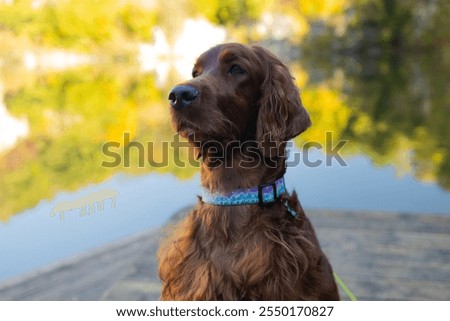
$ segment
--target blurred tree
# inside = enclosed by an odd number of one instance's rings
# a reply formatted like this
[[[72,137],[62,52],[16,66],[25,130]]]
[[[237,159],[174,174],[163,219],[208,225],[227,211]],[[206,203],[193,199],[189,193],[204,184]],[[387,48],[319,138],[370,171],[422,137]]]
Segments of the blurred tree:
[[[121,27],[124,33],[124,36],[131,39],[135,39],[148,42],[152,40],[152,28],[156,25],[157,21],[156,20],[157,18],[155,10],[147,9],[138,6],[130,2],[123,7],[119,10],[119,19]]]
[[[360,74],[347,74],[346,84],[351,87],[352,96],[348,98],[348,103],[354,111],[354,115],[346,132],[347,137],[374,160],[377,165],[395,164],[395,155],[401,151],[405,155],[409,155],[409,162],[414,175],[421,180],[437,182],[445,188],[450,189],[450,144],[447,138],[450,133],[448,125],[444,125],[450,113],[450,91],[447,71],[450,67],[443,57],[441,52],[437,51],[431,57],[425,56],[406,56],[402,58],[398,57],[381,61],[379,68],[368,71],[362,69]]]
[[[0,5],[0,30],[7,30],[12,32],[17,36],[28,36],[35,44],[44,46],[74,48],[80,50],[88,51],[97,46],[102,46],[114,41],[119,47],[121,43],[132,41],[150,41],[152,36],[152,29],[156,23],[156,9],[143,7],[130,2],[123,2],[115,0],[95,0],[91,1],[77,0],[46,1],[36,7],[33,0],[18,0],[8,5]]]
[[[301,14],[303,14],[312,19],[326,19],[344,13],[346,9],[350,6],[352,0],[318,0],[314,1],[302,0],[298,0],[298,7]]]
[[[30,126],[30,135],[7,153],[0,156],[0,219],[5,220],[14,214],[37,204],[40,200],[53,197],[56,192],[63,190],[74,190],[87,184],[100,182],[120,171],[131,173],[146,173],[152,171],[173,173],[182,177],[190,177],[198,170],[194,165],[181,168],[175,164],[173,150],[163,150],[163,141],[170,143],[173,139],[173,133],[170,127],[168,111],[162,100],[161,91],[156,88],[153,74],[144,75],[130,69],[124,70],[115,65],[113,69],[89,67],[75,69],[59,73],[49,73],[36,78],[35,82],[6,93],[5,102],[9,110],[16,116],[26,115]],[[102,162],[110,160],[102,153],[102,146],[105,142],[114,141],[121,143],[117,152],[123,156],[125,133],[129,134],[130,140],[140,142],[146,147],[145,153],[151,153],[155,161],[160,161],[164,156],[168,166],[160,167],[149,166],[147,155],[140,155],[134,151],[130,153],[130,168],[123,168],[123,162],[115,168],[101,167]],[[155,111],[157,113],[166,112],[166,116],[153,119],[150,115]],[[181,152],[181,158],[187,161],[188,157],[187,150]],[[144,167],[139,167],[139,156],[145,160]],[[147,141],[153,142],[152,151],[147,150]]]
[[[20,35],[27,31],[27,25],[36,23],[37,16],[33,10],[30,10],[32,6],[32,0],[17,0],[10,4],[0,4],[0,30],[8,30],[12,32],[16,35]]]
[[[244,33],[243,39],[251,39],[262,23],[268,32],[259,34],[272,42],[275,33],[286,27],[286,31],[274,42],[288,52],[303,53],[302,62],[293,65],[293,72],[302,90],[302,98],[315,125],[295,141],[299,144],[305,139],[324,143],[325,131],[332,131],[337,139],[348,139],[352,142],[344,151],[365,153],[379,166],[392,164],[403,172],[410,171],[421,180],[436,181],[445,188],[450,188],[450,133],[448,123],[450,94],[449,79],[450,62],[448,44],[450,25],[450,6],[447,0],[411,1],[387,0],[325,0],[311,1],[289,0],[232,0],[156,1],[154,6],[142,7],[135,2],[108,0],[78,0],[49,1],[37,7],[29,0],[16,0],[10,5],[0,5],[0,60],[9,54],[17,61],[22,60],[23,52],[11,55],[11,51],[49,47],[62,47],[87,51],[101,50],[109,55],[116,47],[120,52],[131,43],[151,40],[151,28],[157,25],[163,27],[169,39],[176,36],[185,18],[201,15],[213,22]],[[162,142],[173,140],[166,107],[152,75],[143,75],[133,66],[116,65],[99,68],[93,66],[61,72],[48,72],[25,75],[23,68],[12,68],[10,63],[5,63],[2,70],[6,91],[5,102],[10,112],[19,117],[26,114],[32,134],[8,153],[0,155],[0,218],[7,219],[11,215],[34,205],[41,199],[51,197],[58,191],[78,188],[86,184],[103,180],[123,168],[107,169],[98,165],[105,159],[100,149],[104,141],[117,141],[123,145],[124,133],[129,133],[131,140],[154,143],[153,157],[160,160],[164,153]],[[188,177],[197,171],[195,166],[175,166],[173,156],[165,168],[139,167],[137,155],[132,153],[130,173],[170,172],[179,177]],[[301,42],[307,31],[310,35]]]
[[[256,20],[262,13],[262,9],[264,9],[264,0],[227,0],[223,1],[219,1],[219,5],[216,14],[216,18],[220,24],[229,24],[238,25],[244,23],[248,23],[249,21]]]

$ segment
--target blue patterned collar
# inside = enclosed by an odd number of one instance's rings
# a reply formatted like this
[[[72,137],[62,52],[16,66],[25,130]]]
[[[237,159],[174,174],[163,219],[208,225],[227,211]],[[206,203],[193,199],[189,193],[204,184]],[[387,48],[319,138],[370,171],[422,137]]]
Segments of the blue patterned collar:
[[[259,204],[261,205],[276,202],[286,191],[284,176],[272,183],[259,185],[256,187],[245,189],[239,189],[227,194],[213,194],[204,188],[203,191],[202,201],[206,204],[227,206],[230,205],[242,205]]]

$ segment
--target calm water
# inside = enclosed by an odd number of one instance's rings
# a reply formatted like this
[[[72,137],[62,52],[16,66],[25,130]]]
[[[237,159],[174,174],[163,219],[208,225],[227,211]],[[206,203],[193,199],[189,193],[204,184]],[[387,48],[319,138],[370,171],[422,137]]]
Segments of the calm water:
[[[5,258],[0,267],[0,278],[5,278],[20,274],[92,248],[96,247],[146,229],[162,226],[177,210],[195,203],[196,198],[201,192],[198,174],[187,180],[177,179],[174,175],[149,173],[135,177],[125,174],[117,174],[101,183],[89,185],[74,192],[60,192],[51,201],[42,201],[32,209],[26,210],[13,217],[6,223],[0,225],[0,257]],[[434,213],[449,214],[450,202],[450,194],[433,184],[419,182],[408,174],[399,179],[393,167],[375,168],[367,157],[361,155],[347,158],[348,167],[337,166],[310,168],[303,166],[289,168],[286,178],[289,190],[296,189],[305,208],[314,209],[385,211],[387,216],[389,212]],[[104,210],[94,212],[90,215],[80,216],[78,211],[68,211],[63,222],[58,217],[50,215],[54,205],[69,200],[79,200],[86,196],[106,189],[112,189],[119,192],[115,209],[108,200]],[[312,153],[310,158],[325,160],[323,153]]]
[[[155,47],[148,46],[143,49],[141,58],[127,63],[93,64],[89,57],[82,57],[70,66],[47,65],[41,68],[36,57],[23,64],[3,65],[0,84],[0,279],[15,276],[146,229],[160,227],[177,210],[194,203],[200,191],[198,169],[193,166],[179,167],[174,164],[174,154],[165,154],[162,142],[173,140],[166,98],[170,88],[189,74],[196,53],[185,53],[190,60],[179,67],[155,55]],[[302,91],[302,99],[313,119],[313,127],[295,141],[293,151],[298,151],[307,140],[327,146],[326,132],[333,133],[333,145],[342,140],[349,141],[340,152],[347,166],[334,162],[329,166],[308,167],[303,164],[289,168],[287,176],[288,188],[297,190],[305,209],[353,210],[398,212],[450,214],[450,162],[449,91],[445,65],[449,61],[442,55],[405,55],[382,57],[321,56],[304,54],[297,48],[278,43],[266,45],[284,57]],[[134,142],[155,143],[149,158],[156,160],[168,159],[167,167],[140,166],[136,150],[130,150],[130,166],[106,167],[100,165],[108,158],[101,152],[104,142],[117,142],[122,156],[126,150],[124,133]],[[89,212],[89,205],[103,199],[103,209]],[[310,159],[325,159],[324,150],[310,153]],[[64,222],[53,210],[66,207]],[[206,42],[203,48],[195,48],[199,53],[211,45]],[[220,32],[212,40],[220,39]]]

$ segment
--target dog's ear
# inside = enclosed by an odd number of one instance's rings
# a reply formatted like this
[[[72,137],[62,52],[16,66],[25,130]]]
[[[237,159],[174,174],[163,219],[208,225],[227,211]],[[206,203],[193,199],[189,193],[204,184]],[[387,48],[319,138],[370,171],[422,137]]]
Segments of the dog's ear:
[[[262,69],[265,73],[263,82],[261,86],[261,97],[259,101],[259,109],[256,127],[256,138],[261,144],[261,149],[265,157],[280,155],[284,150],[285,142],[295,137],[307,129],[311,124],[309,116],[301,101],[298,88],[294,85],[294,80],[286,66],[276,57],[264,48],[257,46],[253,46],[253,49],[262,64]],[[273,153],[275,146],[277,153]]]

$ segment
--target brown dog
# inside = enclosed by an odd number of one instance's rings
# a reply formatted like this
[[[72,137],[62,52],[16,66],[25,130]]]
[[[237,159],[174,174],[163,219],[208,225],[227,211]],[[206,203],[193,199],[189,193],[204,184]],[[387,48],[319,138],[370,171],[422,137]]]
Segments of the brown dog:
[[[295,193],[289,196],[284,187],[286,141],[306,130],[311,124],[308,114],[302,105],[298,91],[288,70],[273,54],[258,46],[251,47],[238,44],[223,44],[208,50],[199,57],[193,69],[193,79],[175,87],[170,93],[172,124],[178,132],[192,143],[203,160],[201,168],[201,179],[205,194],[196,207],[178,226],[172,235],[159,250],[159,274],[163,283],[161,299],[166,300],[338,300],[339,296],[330,264],[321,249],[312,226],[302,209]]]

